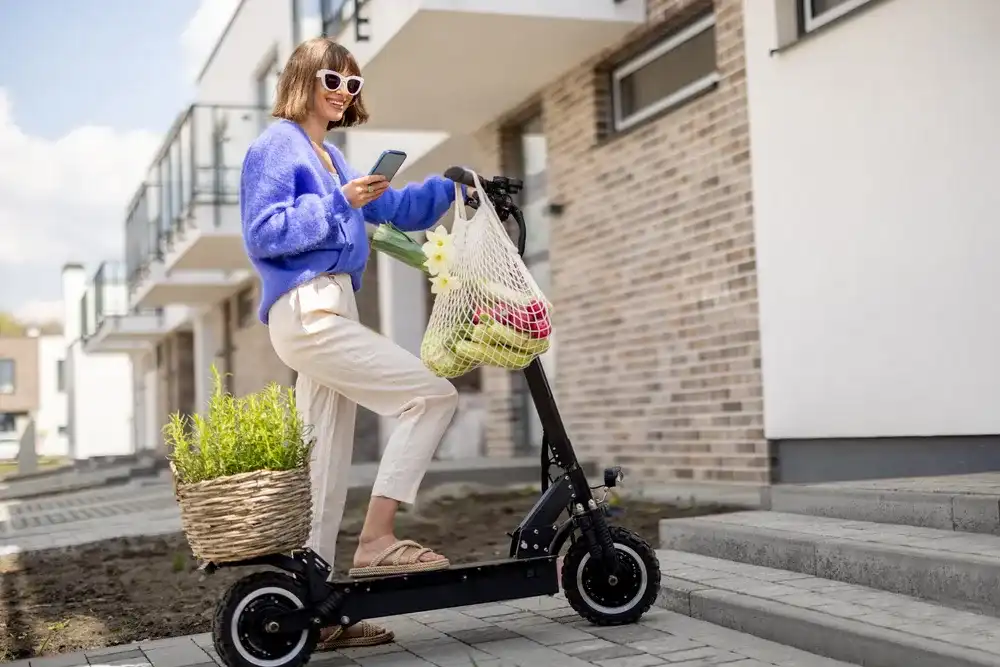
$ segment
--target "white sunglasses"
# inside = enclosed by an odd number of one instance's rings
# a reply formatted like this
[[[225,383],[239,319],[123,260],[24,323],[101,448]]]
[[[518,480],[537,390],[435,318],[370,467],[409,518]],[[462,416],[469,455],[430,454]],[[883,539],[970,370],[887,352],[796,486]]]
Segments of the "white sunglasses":
[[[324,69],[319,71],[315,74],[321,81],[325,89],[331,92],[335,92],[345,87],[347,92],[353,96],[357,95],[360,91],[364,83],[364,79],[359,76],[349,76],[345,77],[335,71]]]

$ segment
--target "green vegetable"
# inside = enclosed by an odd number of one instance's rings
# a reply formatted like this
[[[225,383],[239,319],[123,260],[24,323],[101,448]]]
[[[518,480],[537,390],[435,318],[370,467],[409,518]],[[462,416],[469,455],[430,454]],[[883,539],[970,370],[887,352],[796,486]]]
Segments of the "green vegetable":
[[[535,356],[539,355],[548,350],[550,344],[548,339],[538,339],[517,331],[490,318],[484,320],[474,328],[471,340],[475,342],[490,345],[501,344],[514,350]]]
[[[481,364],[496,366],[510,370],[520,370],[526,367],[533,360],[535,355],[523,353],[506,347],[463,340],[456,343],[454,348],[455,354],[461,358]]]
[[[470,340],[474,334],[475,326],[470,322],[467,321],[457,325],[447,338],[448,342],[451,343],[461,340]]]
[[[462,358],[455,353],[443,347],[441,347],[424,356],[424,361],[428,368],[440,377],[453,378],[463,375],[475,368],[476,364],[470,360]]]
[[[386,222],[377,226],[372,238],[371,247],[376,250],[427,274],[428,270],[424,264],[427,258],[421,246],[405,233],[400,230],[391,223]]]
[[[476,364],[455,354],[452,349],[454,342],[460,340],[455,334],[461,332],[454,332],[445,335],[437,333],[426,336],[421,345],[421,358],[425,365],[438,376],[450,378],[457,377],[466,373],[475,368]]]

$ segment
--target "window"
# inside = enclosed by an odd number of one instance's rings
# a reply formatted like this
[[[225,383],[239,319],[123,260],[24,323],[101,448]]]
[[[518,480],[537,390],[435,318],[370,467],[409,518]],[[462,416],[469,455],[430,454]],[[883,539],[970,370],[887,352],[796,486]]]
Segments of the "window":
[[[16,421],[14,413],[0,413],[0,434],[7,434],[15,432],[16,428]]]
[[[326,36],[337,37],[355,10],[355,3],[348,0],[321,0],[320,10],[322,26],[322,33]]]
[[[5,358],[0,360],[0,394],[13,394],[15,390],[15,372],[16,368],[14,359]]]
[[[56,369],[57,379],[57,392],[65,392],[66,389],[65,384],[65,360],[58,360]]]
[[[802,25],[804,32],[810,32],[867,4],[871,0],[800,0],[802,15]]]
[[[712,87],[720,80],[716,66],[715,18],[711,13],[671,35],[651,48],[617,67],[612,73],[612,86],[613,126],[616,131],[622,131],[656,114],[673,107]]]

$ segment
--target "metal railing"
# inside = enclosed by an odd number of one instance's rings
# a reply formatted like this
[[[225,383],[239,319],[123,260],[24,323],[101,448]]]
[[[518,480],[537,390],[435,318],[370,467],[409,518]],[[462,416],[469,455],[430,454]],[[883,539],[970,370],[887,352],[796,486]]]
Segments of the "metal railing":
[[[271,119],[269,109],[251,106],[194,104],[179,115],[128,208],[125,225],[126,245],[125,279],[131,292],[148,271],[151,263],[162,258],[193,224],[196,207],[204,205],[215,208],[210,218],[216,227],[222,223],[221,207],[238,205],[240,172],[247,148]]]
[[[367,17],[362,10],[369,0],[321,0],[321,19],[323,36],[336,37],[340,34],[347,24],[353,22],[355,31],[355,39],[359,42],[368,41],[369,36],[362,32],[362,26],[367,26],[369,22]]]
[[[80,306],[80,326],[81,338],[85,340],[93,336],[106,320],[117,319],[130,315],[158,317],[162,321],[163,312],[161,308],[141,310],[129,308],[129,294],[127,286],[127,269],[124,263],[116,261],[105,261],[100,264],[90,284],[81,299]]]
[[[105,261],[100,264],[95,274],[93,283],[94,289],[94,299],[95,319],[99,322],[106,317],[124,315],[128,313],[128,300],[123,288],[125,287],[125,266],[120,262]]]

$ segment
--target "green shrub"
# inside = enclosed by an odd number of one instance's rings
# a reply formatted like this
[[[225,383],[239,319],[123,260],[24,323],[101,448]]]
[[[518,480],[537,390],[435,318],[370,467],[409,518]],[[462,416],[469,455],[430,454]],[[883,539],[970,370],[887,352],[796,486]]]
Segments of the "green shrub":
[[[224,391],[221,377],[213,364],[212,369],[214,388],[206,413],[189,417],[178,412],[171,415],[163,430],[170,458],[174,465],[180,482],[187,484],[248,472],[265,470],[282,471],[305,466],[314,442],[309,436],[312,427],[303,423],[296,408],[294,391],[273,383],[260,392],[237,398]]]

